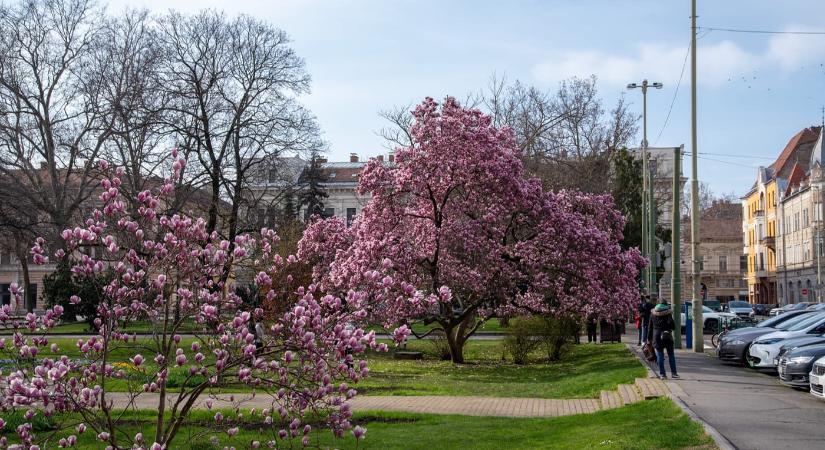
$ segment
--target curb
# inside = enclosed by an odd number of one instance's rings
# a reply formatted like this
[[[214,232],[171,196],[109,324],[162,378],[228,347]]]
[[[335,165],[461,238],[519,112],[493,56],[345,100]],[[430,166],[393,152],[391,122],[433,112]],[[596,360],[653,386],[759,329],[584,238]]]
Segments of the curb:
[[[694,421],[700,424],[708,435],[712,438],[717,446],[723,450],[739,450],[734,444],[713,426],[704,420],[690,408],[688,404],[679,397],[671,386],[672,380],[665,383],[669,392],[668,397]],[[626,344],[626,346],[642,363],[647,370],[649,378],[658,378],[651,365],[644,357],[640,348],[637,348],[631,344]]]

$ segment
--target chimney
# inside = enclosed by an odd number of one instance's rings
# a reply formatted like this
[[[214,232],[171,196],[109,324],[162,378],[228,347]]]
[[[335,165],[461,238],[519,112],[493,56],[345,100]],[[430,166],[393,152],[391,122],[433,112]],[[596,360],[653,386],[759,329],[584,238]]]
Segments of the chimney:
[[[327,158],[319,157],[317,157],[316,160],[319,164],[323,164],[328,162]]]
[[[383,162],[384,161],[384,157],[383,155],[379,155],[378,154],[377,159],[379,162]]]
[[[388,157],[389,162],[392,163],[394,162],[394,152],[392,151],[390,151]]]
[[[351,153],[350,156],[350,162],[357,162],[359,161],[359,157],[358,157],[357,153]]]

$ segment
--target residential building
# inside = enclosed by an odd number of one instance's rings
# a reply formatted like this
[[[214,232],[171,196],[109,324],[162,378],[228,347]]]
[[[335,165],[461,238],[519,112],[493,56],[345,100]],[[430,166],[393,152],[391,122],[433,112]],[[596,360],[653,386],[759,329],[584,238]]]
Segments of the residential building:
[[[822,162],[825,155],[823,151],[823,137],[821,133],[814,147],[808,165],[809,169],[806,173],[801,164],[794,164],[787,186],[780,197],[779,212],[779,235],[777,242],[778,265],[777,270],[778,298],[780,304],[816,301],[822,301],[822,261],[823,254],[822,243],[822,190],[825,185]]]
[[[807,172],[813,148],[820,134],[820,127],[810,127],[802,130],[792,137],[779,156],[770,166],[757,168],[757,178],[750,191],[741,198],[743,214],[742,224],[743,246],[743,253],[746,259],[747,269],[746,279],[748,287],[748,298],[751,303],[773,304],[778,302],[777,287],[777,269],[776,240],[778,233],[778,213],[779,197],[788,187],[788,181],[796,165],[802,172]]]
[[[306,187],[305,173],[310,162],[297,157],[283,157],[263,165],[256,180],[250,188],[250,196],[256,199],[258,221],[260,225],[271,226],[278,211],[282,209],[287,202],[287,196],[293,196],[289,201],[296,202],[298,194]],[[323,216],[328,217],[337,216],[350,226],[360,212],[371,198],[369,194],[361,195],[356,192],[360,175],[367,163],[361,160],[356,153],[351,153],[348,162],[331,162],[323,158],[319,158],[321,177],[320,186],[327,195],[322,201],[324,208]],[[394,155],[391,151],[387,158],[379,154],[376,159],[386,165],[394,164]],[[299,206],[297,212],[299,217],[306,215],[306,206]]]
[[[700,265],[700,282],[707,287],[706,298],[718,300],[723,303],[733,300],[748,300],[747,286],[744,276],[747,270],[742,253],[742,208],[740,204],[719,201],[700,214],[700,230],[699,253],[701,258]],[[691,286],[691,231],[689,218],[682,220],[682,238],[681,242],[682,272],[681,278],[684,286]],[[690,298],[689,288],[686,293],[685,298]]]

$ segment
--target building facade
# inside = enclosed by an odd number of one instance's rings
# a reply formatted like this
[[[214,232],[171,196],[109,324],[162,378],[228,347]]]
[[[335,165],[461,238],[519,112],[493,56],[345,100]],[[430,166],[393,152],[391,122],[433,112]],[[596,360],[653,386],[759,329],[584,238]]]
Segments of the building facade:
[[[780,302],[777,286],[777,237],[779,233],[779,217],[785,214],[780,209],[780,198],[788,188],[792,173],[806,173],[810,163],[812,151],[821,133],[821,127],[810,127],[802,130],[792,137],[775,162],[767,167],[758,167],[756,182],[746,195],[742,197],[742,221],[743,251],[747,268],[745,279],[747,283],[748,299],[751,303],[775,304]]]
[[[822,301],[822,267],[823,263],[822,228],[822,192],[825,182],[822,165],[823,155],[823,137],[821,133],[812,151],[808,172],[804,171],[800,165],[795,166],[780,200],[779,216],[778,259],[779,263],[777,272],[778,298],[780,304]]]
[[[747,286],[744,276],[748,270],[742,254],[742,208],[740,204],[725,202],[715,202],[710,208],[702,212],[700,223],[701,232],[699,246],[701,283],[707,287],[706,298],[718,300],[723,303],[733,300],[748,300]],[[690,222],[686,219],[682,224],[682,274],[683,286],[690,286],[692,281],[690,264],[692,251]]]

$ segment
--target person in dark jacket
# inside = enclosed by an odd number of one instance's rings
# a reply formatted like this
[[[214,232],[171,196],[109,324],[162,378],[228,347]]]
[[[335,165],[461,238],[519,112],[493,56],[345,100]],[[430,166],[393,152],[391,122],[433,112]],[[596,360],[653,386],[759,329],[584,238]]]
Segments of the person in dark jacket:
[[[638,344],[641,347],[643,340],[645,340],[648,333],[648,329],[650,324],[651,312],[654,308],[654,304],[650,302],[650,296],[643,296],[640,301],[638,308],[638,311],[640,315],[640,330]]]
[[[659,369],[659,375],[661,379],[666,379],[666,375],[664,363],[664,353],[667,352],[671,374],[672,378],[679,379],[677,371],[674,350],[673,331],[675,327],[675,323],[673,319],[671,306],[666,303],[662,302],[655,306],[651,314],[651,319],[647,339],[652,345],[655,350]]]
[[[598,320],[595,315],[592,314],[587,317],[586,323],[586,327],[588,336],[588,343],[597,343],[597,330]]]

